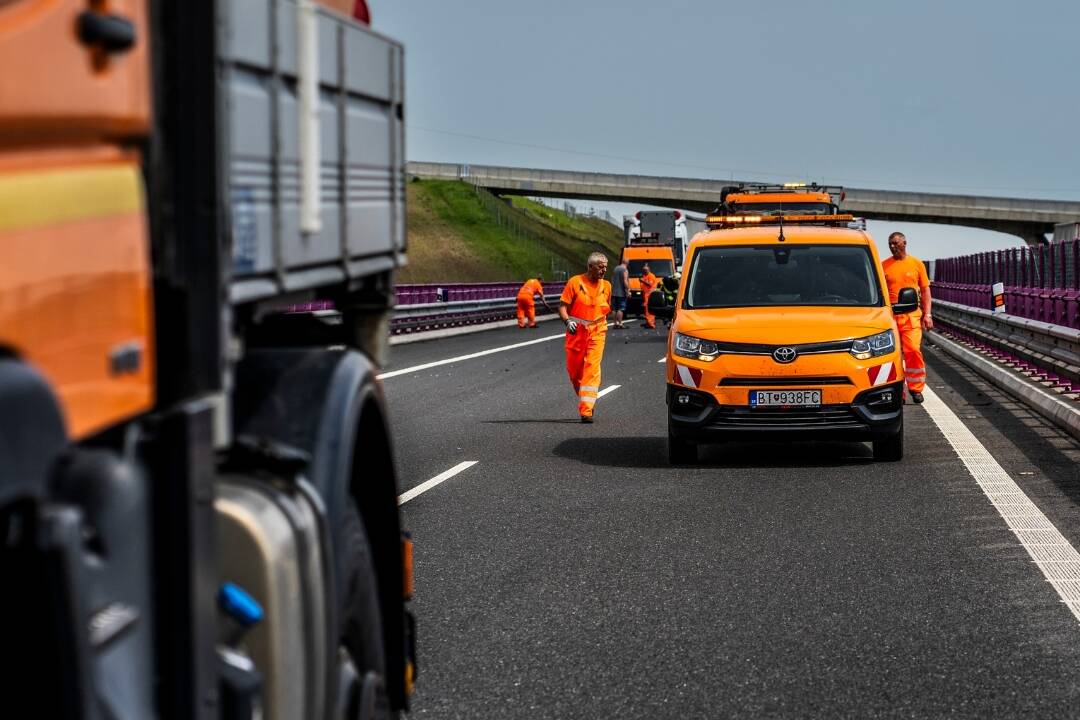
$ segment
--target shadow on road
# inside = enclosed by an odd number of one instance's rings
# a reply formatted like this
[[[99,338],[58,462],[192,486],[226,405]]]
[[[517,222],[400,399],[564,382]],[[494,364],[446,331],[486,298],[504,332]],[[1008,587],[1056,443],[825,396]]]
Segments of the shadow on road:
[[[859,443],[794,442],[790,443],[731,443],[703,446],[699,447],[699,463],[687,467],[722,468],[739,468],[842,467],[873,463],[872,453],[868,445]],[[654,468],[668,468],[666,439],[661,437],[582,437],[563,441],[554,447],[553,453],[557,456],[595,466],[649,469]]]

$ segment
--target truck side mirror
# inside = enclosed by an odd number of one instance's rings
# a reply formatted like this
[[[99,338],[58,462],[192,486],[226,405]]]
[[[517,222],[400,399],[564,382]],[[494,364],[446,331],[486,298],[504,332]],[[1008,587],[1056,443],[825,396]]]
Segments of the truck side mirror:
[[[915,288],[908,287],[900,289],[897,302],[892,305],[892,310],[894,314],[906,314],[915,311],[919,306],[919,297]]]

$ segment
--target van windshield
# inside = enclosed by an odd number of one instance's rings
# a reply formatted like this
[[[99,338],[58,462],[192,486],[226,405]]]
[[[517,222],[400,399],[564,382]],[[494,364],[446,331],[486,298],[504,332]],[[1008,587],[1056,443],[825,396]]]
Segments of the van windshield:
[[[642,269],[645,264],[649,265],[651,272],[659,278],[670,276],[674,274],[673,265],[671,260],[661,259],[644,259],[640,260],[629,260],[627,263],[629,277],[639,278],[642,274]]]
[[[696,252],[689,275],[684,303],[688,309],[703,308],[781,306],[881,306],[883,299],[869,249],[863,246],[845,245],[770,245],[755,246],[709,247]]]

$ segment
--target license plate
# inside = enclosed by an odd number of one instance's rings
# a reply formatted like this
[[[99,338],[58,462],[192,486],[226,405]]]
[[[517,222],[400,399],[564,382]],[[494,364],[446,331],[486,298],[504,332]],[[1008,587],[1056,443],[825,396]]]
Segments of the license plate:
[[[799,407],[821,407],[821,389],[813,390],[752,390],[749,395],[749,402],[751,407],[780,407],[784,406]]]

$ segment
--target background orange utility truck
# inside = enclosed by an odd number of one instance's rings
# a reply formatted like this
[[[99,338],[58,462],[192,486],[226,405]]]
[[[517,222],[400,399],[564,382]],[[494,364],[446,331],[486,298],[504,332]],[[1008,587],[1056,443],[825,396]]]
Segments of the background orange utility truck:
[[[748,183],[724,188],[721,194],[721,206],[717,211],[731,216],[741,214],[774,216],[781,215],[833,215],[839,212],[838,205],[846,197],[842,187],[792,182],[783,184]]]
[[[405,261],[402,46],[367,29],[364,3],[279,1],[9,0],[0,4],[0,514],[4,704],[29,718],[391,717],[406,706],[414,669],[412,620],[405,607],[411,580],[411,546],[401,532],[386,412],[374,370],[386,342],[394,270]]]
[[[648,265],[652,273],[659,279],[674,275],[676,267],[676,258],[673,246],[673,238],[661,238],[659,233],[644,231],[640,225],[635,233],[628,230],[620,258],[620,262],[626,262],[628,269],[629,283],[626,314],[631,315],[640,315],[643,311],[643,301],[640,281],[644,266]]]

